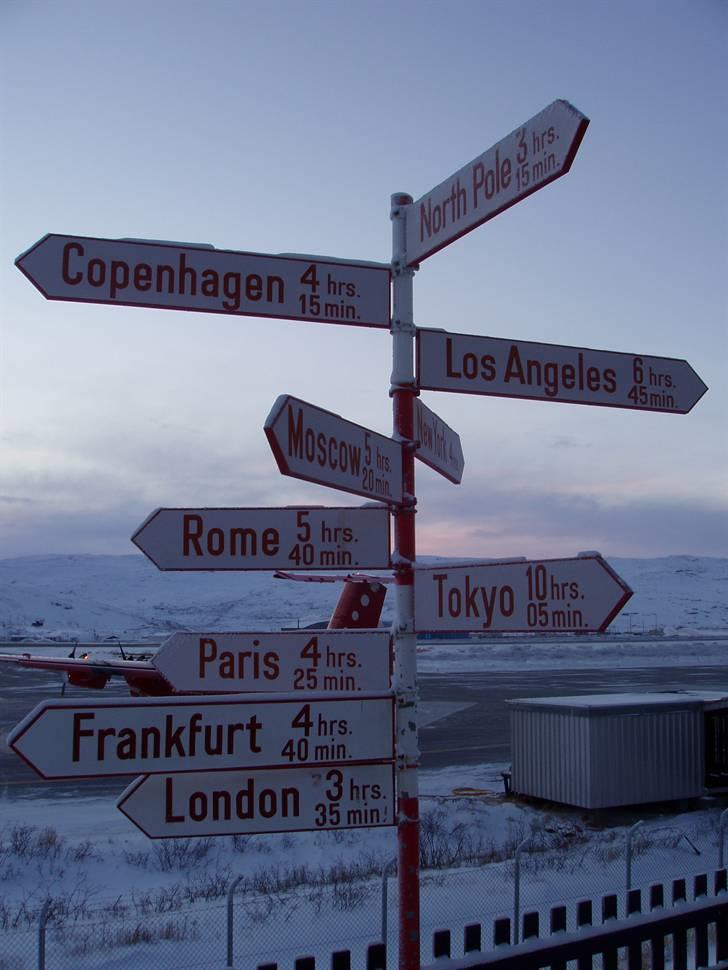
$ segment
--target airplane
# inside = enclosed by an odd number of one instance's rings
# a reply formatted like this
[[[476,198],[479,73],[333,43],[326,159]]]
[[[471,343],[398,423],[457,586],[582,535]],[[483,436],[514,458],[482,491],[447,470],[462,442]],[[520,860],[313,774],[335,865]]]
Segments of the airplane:
[[[166,696],[177,693],[156,669],[147,654],[133,659],[126,655],[120,642],[121,660],[92,659],[86,652],[76,658],[76,645],[67,658],[45,657],[28,653],[16,654],[0,654],[0,664],[7,663],[26,668],[59,671],[67,675],[61,691],[65,690],[66,682],[74,686],[96,690],[104,689],[113,676],[125,678],[131,696]],[[357,573],[335,576],[298,575],[279,571],[273,574],[275,578],[306,582],[343,582],[342,589],[326,628],[331,629],[372,629],[378,627],[386,593],[386,585],[392,581],[392,577],[376,577]]]

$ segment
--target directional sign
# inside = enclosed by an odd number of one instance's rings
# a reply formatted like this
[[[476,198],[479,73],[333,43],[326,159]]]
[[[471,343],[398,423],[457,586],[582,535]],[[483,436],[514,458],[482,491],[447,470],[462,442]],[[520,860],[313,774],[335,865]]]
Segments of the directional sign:
[[[282,395],[277,398],[265,424],[265,432],[281,473],[396,505],[402,503],[402,464],[401,445],[393,440],[349,421],[336,414],[287,395]]]
[[[211,633],[203,634],[177,633],[164,642],[153,658],[153,664],[176,691],[194,693],[319,691],[329,693],[389,690],[390,684],[391,656],[391,638],[388,631],[310,631],[269,633]]]
[[[632,595],[632,591],[597,552],[575,558],[534,561],[518,560],[489,562],[450,566],[445,564],[415,569],[415,624],[417,631],[510,632],[603,632]]]
[[[147,773],[161,773],[391,760],[393,756],[393,696],[363,695],[355,699],[323,697],[313,694],[295,700],[288,695],[262,696],[238,694],[234,697],[209,695],[195,699],[170,697],[165,699],[135,698],[85,704],[69,701],[42,701],[8,736],[8,745],[43,778],[93,777]]]
[[[392,764],[362,764],[323,768],[294,768],[250,772],[228,771],[140,776],[120,796],[116,806],[150,838],[185,837],[379,827],[395,824],[394,771]]]
[[[161,571],[205,571],[330,569],[351,567],[357,569],[387,568],[390,564],[389,510],[383,506],[359,508],[290,507],[284,508],[161,508],[152,513],[132,536],[132,541]]]
[[[464,459],[459,436],[418,398],[415,398],[415,436],[418,442],[415,454],[417,458],[457,485],[461,482],[464,465]]]
[[[445,246],[569,171],[589,122],[585,116],[565,100],[557,100],[502,140],[459,170],[416,202],[408,212],[406,232],[407,265],[416,264]]]
[[[387,265],[340,261],[312,256],[284,256],[216,249],[212,246],[153,241],[97,238],[48,234],[17,258],[16,265],[47,299],[302,320],[390,328],[390,271]]]
[[[475,394],[583,404],[682,414],[689,412],[708,388],[685,360],[588,349],[422,329],[417,332],[417,365],[419,386],[425,389]]]

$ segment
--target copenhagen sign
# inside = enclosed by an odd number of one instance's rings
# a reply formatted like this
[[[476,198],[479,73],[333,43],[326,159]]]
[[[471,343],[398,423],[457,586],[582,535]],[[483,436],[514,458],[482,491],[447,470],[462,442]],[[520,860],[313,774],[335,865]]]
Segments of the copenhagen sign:
[[[566,100],[557,100],[485,152],[466,165],[413,204],[407,215],[406,238],[406,257],[408,265],[416,264],[476,227],[568,172],[590,121]]]
[[[338,415],[288,395],[279,395],[263,427],[281,473],[388,503],[401,504],[403,500],[401,445],[393,440],[347,420]]]
[[[8,745],[44,779],[252,768],[367,761],[390,761],[393,757],[393,695],[346,698],[320,697],[312,693],[305,700],[286,696],[259,697],[248,695],[156,699],[136,698],[93,704],[44,700],[8,734]]]
[[[572,558],[534,561],[520,560],[416,568],[414,573],[415,625],[417,631],[510,632],[603,632],[632,595],[632,591],[597,552]]]
[[[285,570],[351,568],[357,569],[388,568],[390,564],[390,533],[388,508],[374,506],[353,508],[292,507],[280,508],[161,508],[152,513],[132,536],[132,541],[161,571],[192,571]]]
[[[389,328],[390,308],[390,271],[389,266],[303,256],[281,256],[216,249],[212,246],[139,240],[111,239],[48,234],[15,260],[17,266],[47,299],[290,319]]]
[[[217,633],[202,634],[176,633],[162,644],[151,662],[176,691],[196,693],[249,692],[293,692],[305,690],[337,693],[388,690],[390,685],[391,653],[391,637],[388,631],[370,631],[325,630],[315,633],[309,631]]]
[[[681,414],[687,414],[708,389],[686,360],[641,355],[445,332],[441,330],[422,329],[417,331],[417,362],[418,384],[422,389],[582,404]]]
[[[323,768],[291,768],[255,772],[224,771],[163,775],[145,775],[138,778],[123,792],[116,807],[150,838],[210,836],[390,826],[396,824],[393,764],[360,764]]]

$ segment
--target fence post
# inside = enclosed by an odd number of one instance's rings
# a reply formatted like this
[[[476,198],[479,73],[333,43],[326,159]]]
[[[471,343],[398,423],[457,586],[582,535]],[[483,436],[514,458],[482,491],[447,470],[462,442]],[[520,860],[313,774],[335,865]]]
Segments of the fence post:
[[[521,841],[517,847],[515,853],[514,903],[514,916],[513,939],[514,945],[519,943],[520,900],[520,859],[522,851],[531,839],[530,835]]]
[[[724,845],[726,824],[728,824],[728,807],[721,812],[719,824],[719,859],[718,868],[720,869],[724,868]]]
[[[45,957],[46,927],[52,903],[50,899],[46,899],[41,909],[39,917],[38,938],[38,970],[45,970]]]
[[[626,890],[629,891],[632,887],[632,839],[637,830],[644,824],[644,820],[639,820],[631,826],[627,834],[626,849]]]
[[[226,966],[228,969],[233,968],[233,898],[235,890],[244,877],[242,875],[237,877],[231,882],[227,895],[227,961]]]

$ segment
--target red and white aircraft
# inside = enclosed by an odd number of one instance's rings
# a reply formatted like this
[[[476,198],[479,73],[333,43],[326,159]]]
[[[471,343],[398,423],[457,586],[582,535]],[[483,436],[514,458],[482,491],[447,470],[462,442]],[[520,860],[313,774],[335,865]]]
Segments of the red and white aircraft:
[[[45,657],[28,653],[18,654],[0,654],[0,664],[7,663],[22,667],[64,672],[71,685],[97,690],[104,688],[113,676],[124,677],[133,696],[165,696],[175,692],[148,659],[127,659],[122,651],[122,660],[91,659],[87,654],[75,657],[75,647],[68,658]],[[343,582],[343,587],[328,624],[328,629],[374,629],[378,626],[386,594],[386,584],[392,581],[391,577],[375,577],[362,574],[351,574],[343,576],[300,576],[296,574],[275,572],[276,578],[308,582]]]

